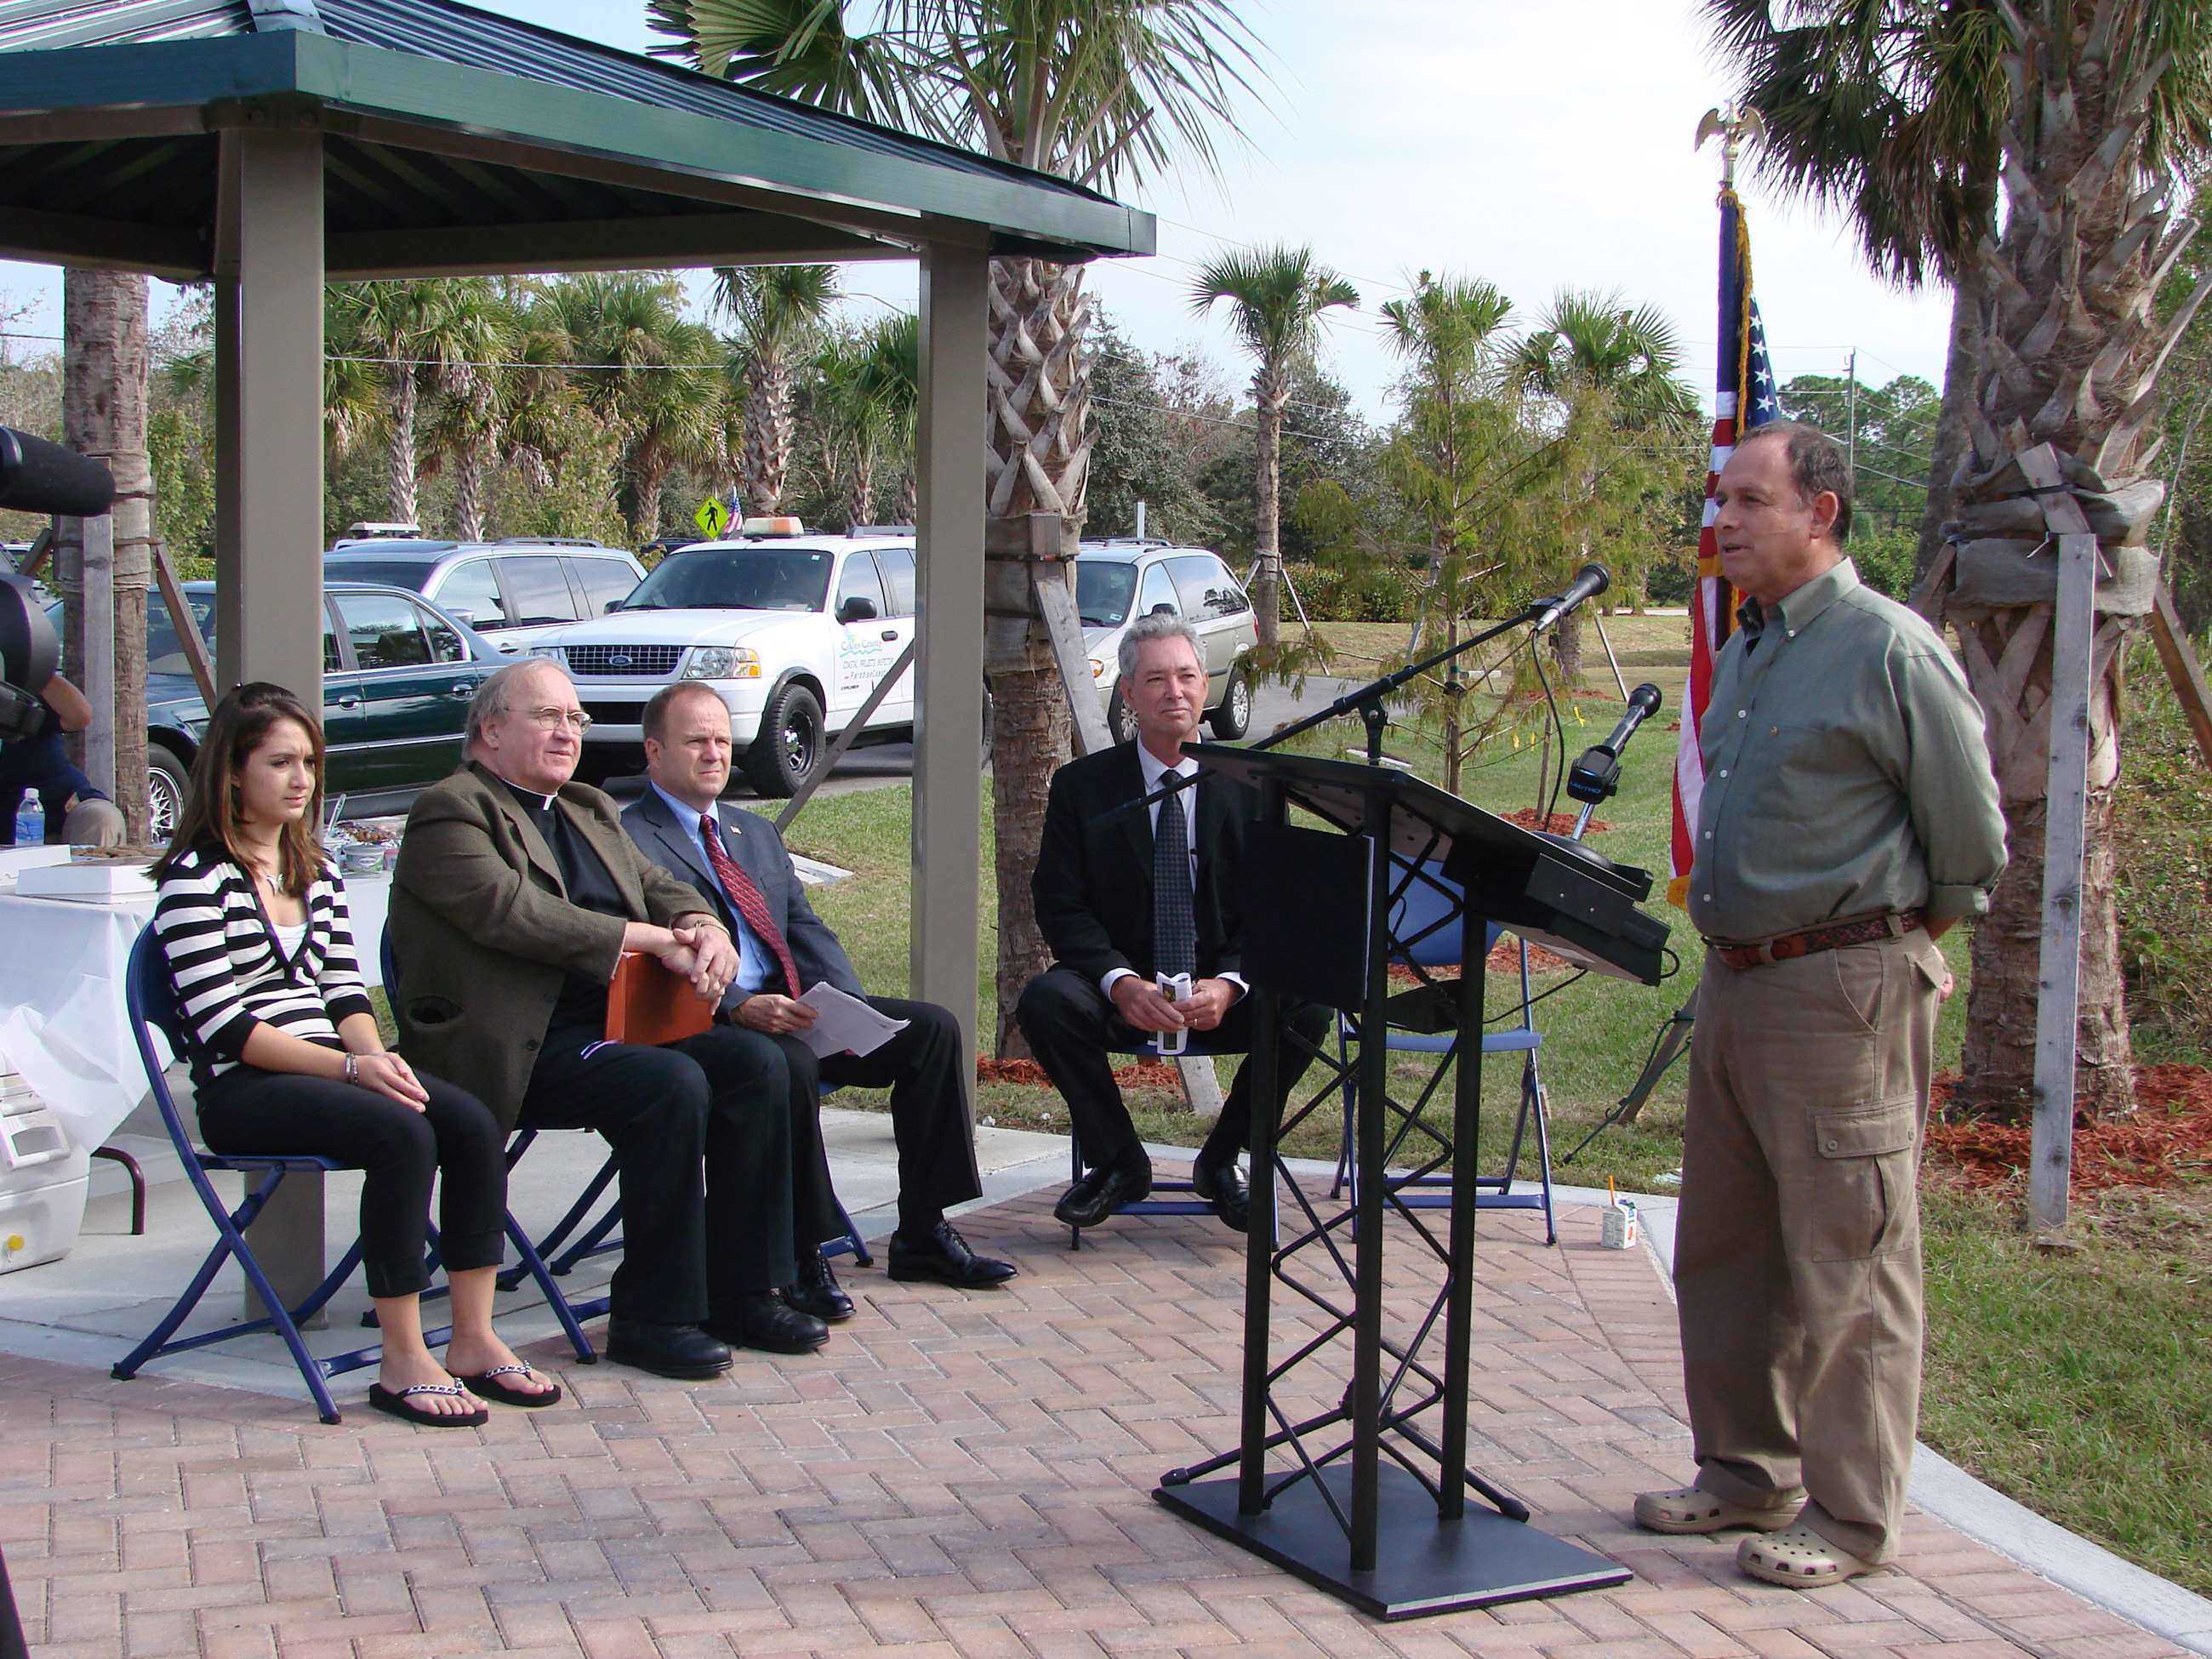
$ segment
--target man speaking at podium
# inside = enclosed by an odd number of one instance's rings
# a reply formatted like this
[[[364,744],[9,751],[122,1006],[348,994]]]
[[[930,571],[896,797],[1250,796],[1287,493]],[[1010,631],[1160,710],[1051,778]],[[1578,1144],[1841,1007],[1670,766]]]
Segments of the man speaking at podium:
[[[1208,685],[1197,635],[1183,620],[1157,614],[1134,623],[1119,645],[1120,693],[1138,724],[1138,740],[1070,761],[1054,775],[1032,889],[1036,915],[1055,963],[1024,988],[1016,1018],[1034,1054],[1067,1103],[1087,1171],[1054,1207],[1057,1220],[1089,1228],[1151,1192],[1152,1168],[1113,1076],[1108,1050],[1129,1050],[1155,1034],[1188,1030],[1204,1053],[1247,1052],[1252,1039],[1246,985],[1237,972],[1243,942],[1240,859],[1260,799],[1252,790],[1214,775],[1140,811],[1134,806],[1170,774],[1197,775],[1200,765],[1181,750],[1196,733]],[[1193,1165],[1194,1189],[1231,1229],[1245,1229],[1249,1195],[1236,1160],[1249,1139],[1249,1063],[1240,1068],[1220,1116]],[[1326,1028],[1325,1010],[1285,998],[1279,1004],[1284,1026],[1305,1039],[1281,1044],[1279,1093],[1286,1100]],[[1188,975],[1188,1000],[1173,1003],[1162,995],[1160,975]]]
[[[1718,477],[1715,526],[1723,574],[1742,598],[1739,628],[1721,652],[1700,735],[1706,767],[1687,908],[1708,948],[1698,997],[1674,1264],[1697,1476],[1692,1487],[1638,1498],[1638,1524],[1674,1534],[1752,1528],[1736,1558],[1745,1573],[1766,1582],[1814,1588],[1864,1572],[1895,1557],[1917,1421],[1923,1316],[1916,1182],[1937,1008],[1949,978],[1936,940],[1962,916],[1981,913],[2004,865],[2004,830],[1978,708],[1940,636],[1912,611],[1863,586],[1841,546],[1850,517],[1850,479],[1839,445],[1813,428],[1784,422],[1760,428],[1738,446]]]

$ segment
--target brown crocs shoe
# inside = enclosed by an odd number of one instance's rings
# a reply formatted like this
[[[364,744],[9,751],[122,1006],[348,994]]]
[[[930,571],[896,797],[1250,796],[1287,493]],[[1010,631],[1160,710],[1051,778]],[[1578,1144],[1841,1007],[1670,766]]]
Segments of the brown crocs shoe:
[[[1638,1494],[1634,1503],[1634,1522],[1644,1529],[1670,1534],[1705,1534],[1741,1526],[1771,1532],[1791,1526],[1802,1506],[1802,1499],[1782,1506],[1757,1509],[1730,1504],[1714,1495],[1694,1486]]]
[[[1737,1551],[1737,1565],[1746,1575],[1763,1582],[1794,1588],[1820,1588],[1875,1571],[1879,1565],[1839,1549],[1808,1526],[1798,1525],[1768,1535],[1743,1540]]]

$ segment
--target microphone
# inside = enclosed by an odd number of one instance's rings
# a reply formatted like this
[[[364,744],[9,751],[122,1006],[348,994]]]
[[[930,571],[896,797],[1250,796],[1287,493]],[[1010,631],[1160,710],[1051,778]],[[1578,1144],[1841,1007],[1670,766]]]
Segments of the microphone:
[[[1611,573],[1601,564],[1594,562],[1584,565],[1573,581],[1562,593],[1550,599],[1535,601],[1533,608],[1539,608],[1531,633],[1540,633],[1557,623],[1561,618],[1585,601],[1608,590]]]
[[[1570,770],[1565,789],[1571,797],[1591,807],[1610,797],[1617,791],[1620,771],[1620,757],[1640,725],[1662,707],[1662,695],[1658,685],[1645,682],[1631,693],[1626,711],[1605,741],[1585,750]]]
[[[0,426],[0,507],[73,517],[95,517],[109,511],[116,489],[108,466],[56,444],[12,428]]]

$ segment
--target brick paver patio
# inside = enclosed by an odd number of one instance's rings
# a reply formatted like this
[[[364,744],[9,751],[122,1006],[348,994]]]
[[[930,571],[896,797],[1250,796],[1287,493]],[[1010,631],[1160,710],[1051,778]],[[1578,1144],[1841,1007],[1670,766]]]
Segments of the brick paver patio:
[[[1660,1541],[1626,1522],[1632,1492],[1686,1474],[1678,1349],[1666,1285],[1647,1255],[1601,1250],[1594,1209],[1563,1211],[1560,1249],[1545,1249],[1534,1217],[1484,1217],[1474,1428],[1477,1466],[1528,1499],[1540,1526],[1613,1557],[1638,1575],[1622,1589],[1383,1626],[1168,1515],[1148,1495],[1160,1474],[1233,1441],[1242,1261],[1240,1243],[1207,1220],[1119,1221],[1070,1255],[1041,1194],[965,1218],[970,1239],[1018,1257],[1026,1270],[1006,1293],[972,1297],[850,1273],[860,1314],[812,1359],[745,1356],[728,1378],[700,1386],[569,1364],[557,1342],[537,1345],[531,1357],[564,1372],[575,1403],[541,1413],[497,1410],[482,1431],[418,1431],[357,1405],[364,1379],[344,1378],[345,1423],[320,1426],[303,1402],[144,1376],[131,1383],[37,1360],[0,1358],[0,1535],[35,1653],[58,1659],[323,1659],[499,1653],[676,1659],[706,1655],[1085,1656],[1132,1654],[1608,1656],[1610,1659],[1858,1659],[1877,1656],[2130,1659],[2182,1652],[1923,1516],[1915,1518],[1905,1568],[1818,1593],[1759,1588],[1734,1572],[1735,1536]]]

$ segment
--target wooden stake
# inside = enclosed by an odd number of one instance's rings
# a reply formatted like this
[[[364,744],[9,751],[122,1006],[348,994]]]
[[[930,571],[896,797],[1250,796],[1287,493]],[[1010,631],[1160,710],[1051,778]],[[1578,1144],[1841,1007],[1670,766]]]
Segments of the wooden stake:
[[[2189,720],[2198,750],[2209,766],[2212,763],[2212,701],[2201,665],[2175,612],[2167,586],[2160,582],[2156,592],[2151,629],[2153,641]]]
[[[218,699],[210,655],[195,616],[185,597],[164,542],[157,538],[153,544],[155,577],[191,672],[206,707],[211,713]]]

